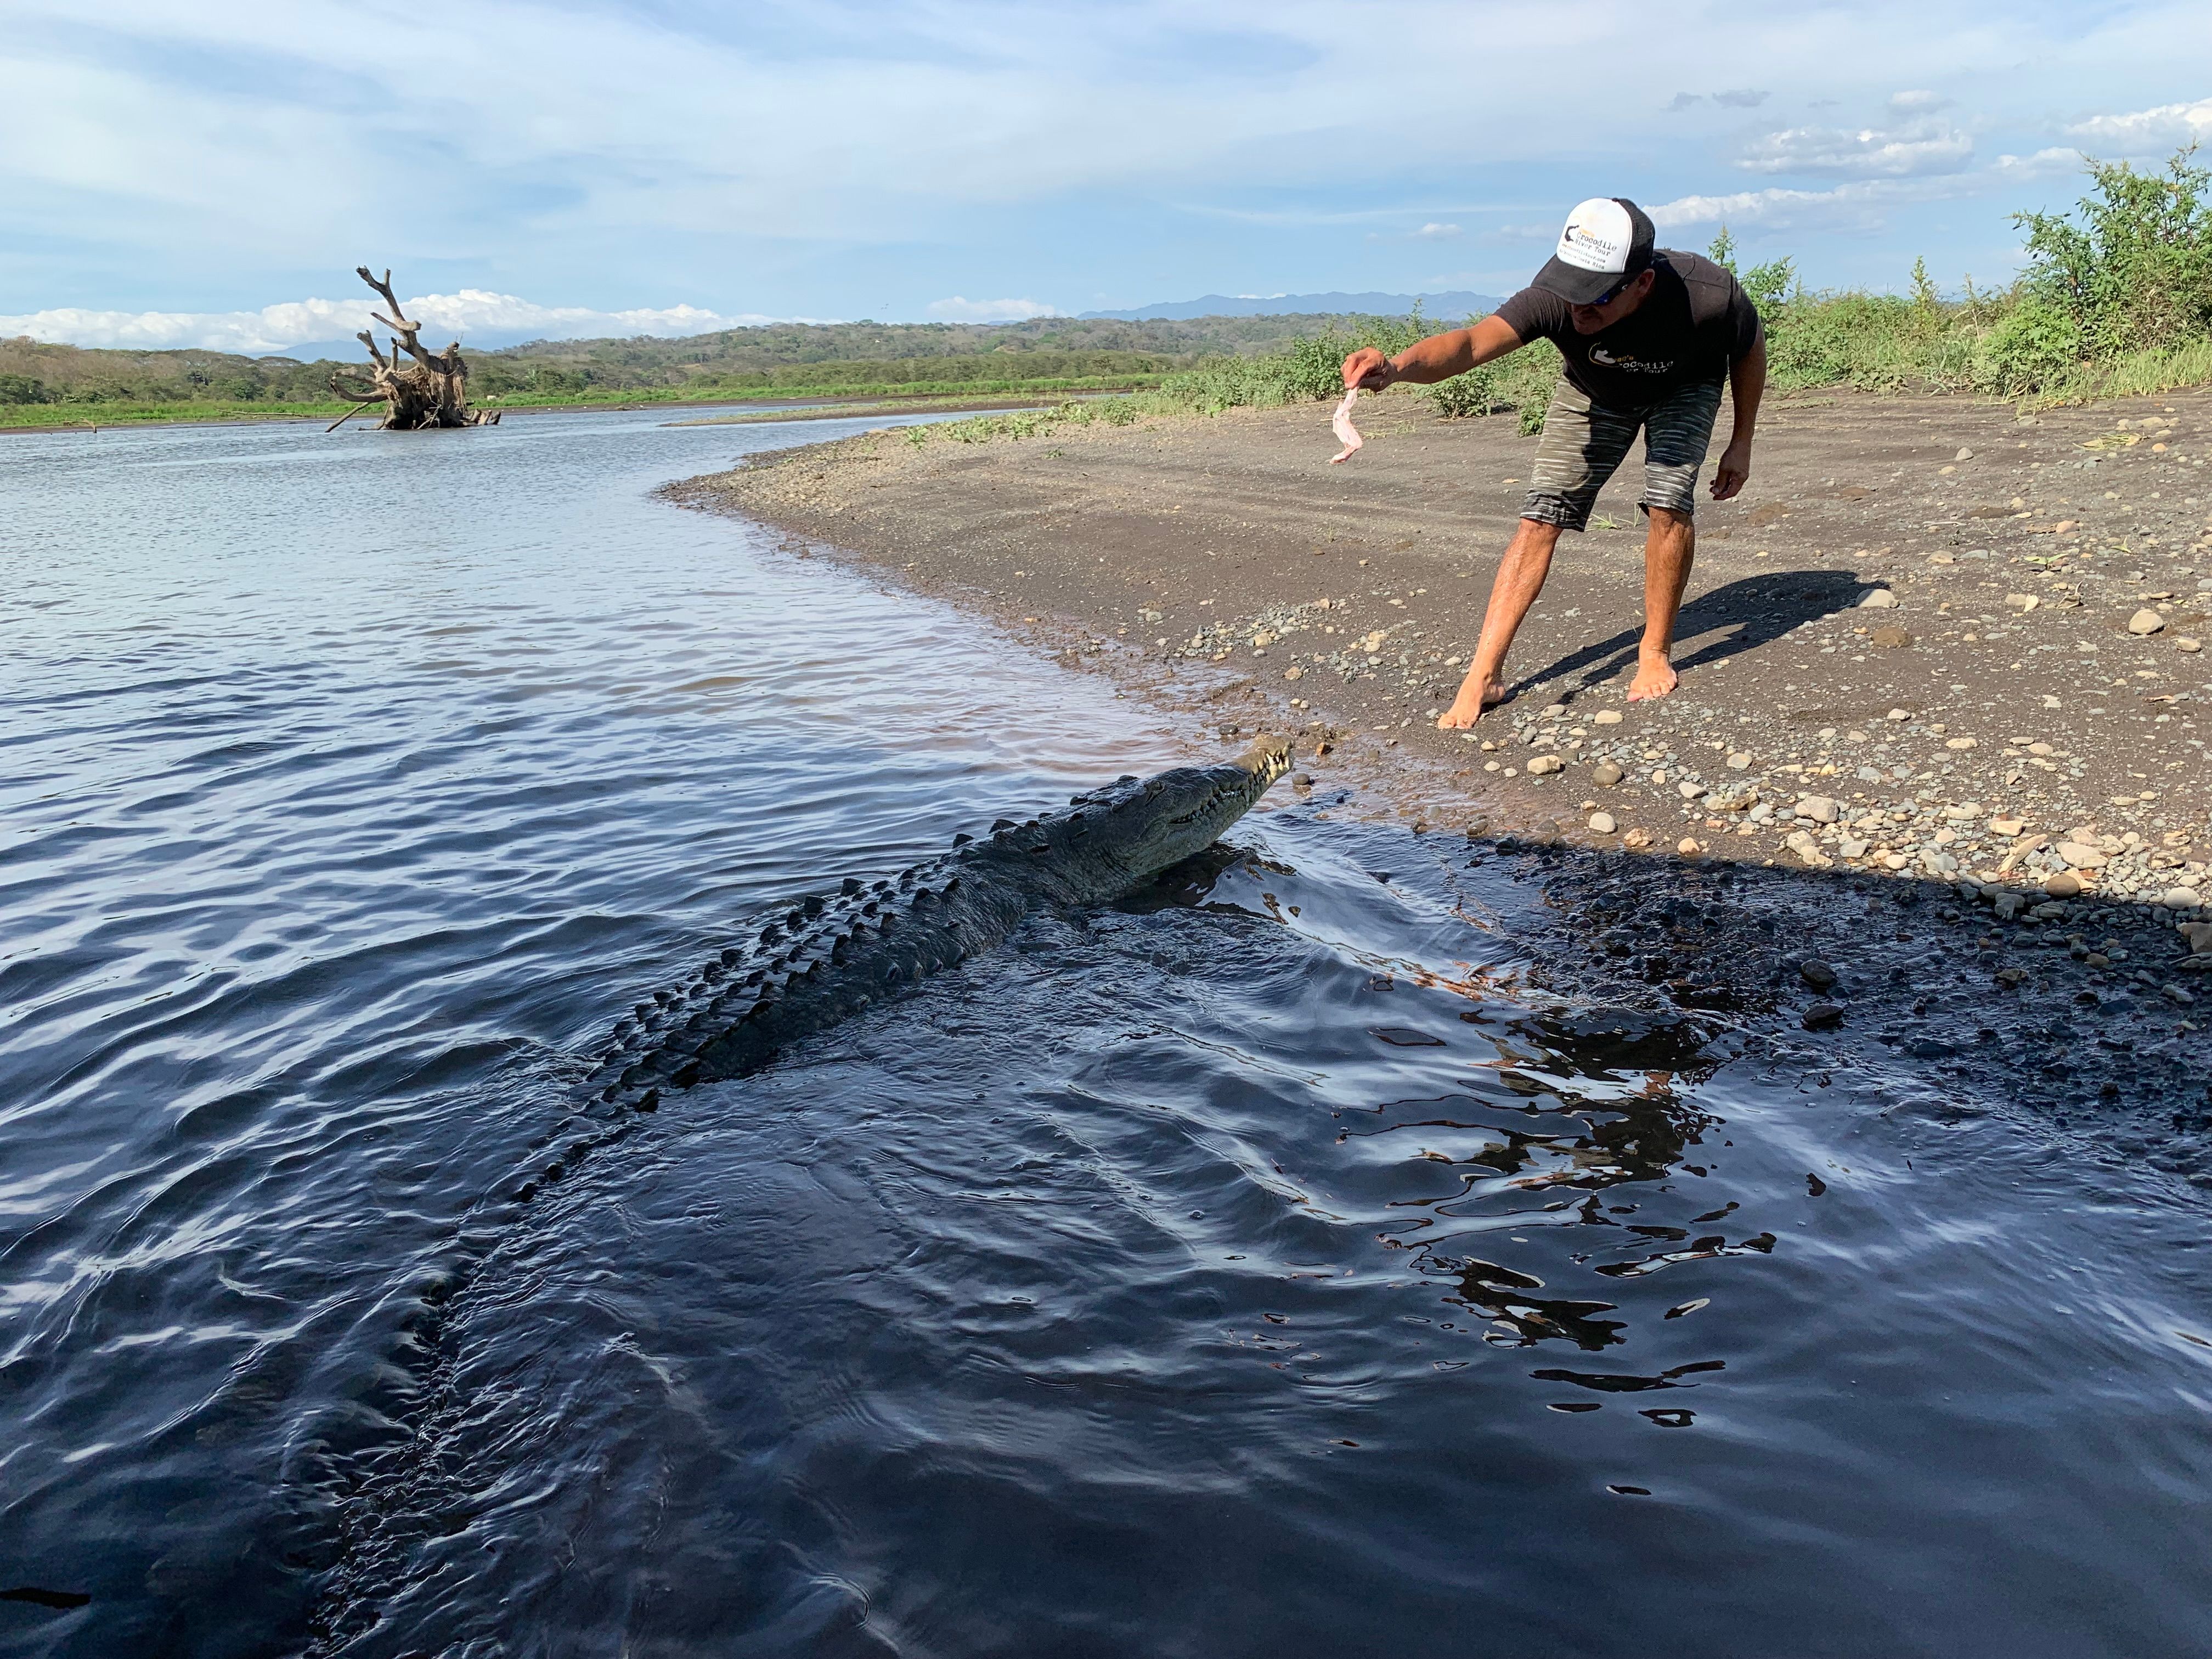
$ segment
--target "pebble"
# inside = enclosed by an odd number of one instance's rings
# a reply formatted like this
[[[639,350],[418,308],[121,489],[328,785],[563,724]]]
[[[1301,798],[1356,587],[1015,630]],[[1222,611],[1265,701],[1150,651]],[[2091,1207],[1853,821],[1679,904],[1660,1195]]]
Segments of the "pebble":
[[[1588,821],[1588,828],[1595,833],[1604,835],[1612,835],[1617,830],[1617,823],[1613,816],[1607,812],[1599,811],[1592,815]]]
[[[1304,678],[1304,671],[1303,667],[1294,665],[1284,671],[1283,678],[1288,681],[1296,681]]]
[[[1838,981],[1837,971],[1829,964],[1820,960],[1809,958],[1800,964],[1799,971],[1802,978],[1814,990],[1825,992],[1834,988]]]
[[[1973,750],[1978,747],[1978,740],[1970,737],[1957,737],[1946,739],[1946,747],[1950,750],[1962,751]]]
[[[1796,810],[1799,815],[1824,824],[1835,823],[1838,816],[1838,805],[1833,799],[1819,796],[1805,796],[1796,802]]]
[[[1987,825],[1990,833],[2008,838],[2017,837],[2025,828],[2025,820],[2019,818],[2000,817],[1992,817]]]
[[[1748,769],[1753,763],[1753,757],[1747,752],[1737,751],[1729,755],[1726,761],[1727,766],[1731,769],[1741,771]]]
[[[2192,637],[2182,637],[2176,640],[2175,643],[2178,649],[2186,653],[2195,653],[2200,652],[2203,647],[2200,641]]]
[[[1563,770],[1565,763],[1559,756],[1546,754],[1535,757],[1528,763],[1525,769],[1530,776],[1546,775]]]
[[[1886,609],[1897,608],[1899,603],[1895,593],[1886,588],[1875,588],[1865,594],[1859,603],[1858,608],[1873,609]]]
[[[2177,886],[2163,893],[2158,902],[2163,907],[2172,908],[2196,908],[2203,903],[2202,896],[2193,890]]]
[[[1908,630],[1898,626],[1885,626],[1873,630],[1869,638],[1869,643],[1878,647],[1887,649],[1910,647],[1914,641]]]
[[[1954,459],[1962,462],[1973,459],[1975,452],[1970,447],[1961,446]]]
[[[1692,839],[1685,837],[1678,842],[1676,850],[1679,855],[1685,856],[1693,855],[1701,850],[1698,842]]]
[[[2146,608],[2136,611],[2126,624],[2128,632],[2139,636],[2148,636],[2160,632],[2166,625],[2165,619],[2155,611]]]
[[[1624,775],[1622,767],[1609,759],[1600,763],[1593,770],[1591,775],[1593,783],[1601,787],[1608,787],[1618,784]]]
[[[1840,1006],[1828,1002],[1816,1002],[1808,1006],[1802,1016],[1802,1024],[1805,1029],[1814,1030],[1828,1030],[1841,1026],[1845,1012]]]
[[[2045,879],[2043,884],[2044,892],[2051,898],[2064,899],[2077,896],[2082,890],[2082,884],[2079,878],[2069,872],[2061,872],[2051,875]]]
[[[2008,593],[2004,599],[2008,606],[2025,613],[2039,609],[2040,603],[2039,596],[2022,593]]]
[[[1807,830],[1796,830],[1785,838],[1785,846],[1796,854],[1803,863],[1811,867],[1825,867],[1833,863],[1820,849],[1817,840]]]
[[[2100,848],[2078,842],[2063,841],[2057,843],[2055,849],[2071,868],[2077,870],[2102,868],[2108,861],[2107,855]]]
[[[1616,725],[1621,723],[1623,716],[1620,710],[1606,709],[1597,712],[1593,718],[1593,725]]]
[[[2199,921],[2179,924],[2177,930],[2190,947],[2192,955],[2212,954],[2212,922]]]

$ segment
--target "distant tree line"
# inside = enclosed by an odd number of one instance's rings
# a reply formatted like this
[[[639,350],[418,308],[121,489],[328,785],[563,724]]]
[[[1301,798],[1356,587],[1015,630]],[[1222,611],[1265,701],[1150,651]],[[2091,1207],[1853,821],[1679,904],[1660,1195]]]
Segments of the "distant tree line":
[[[480,397],[588,397],[651,390],[708,396],[798,386],[806,389],[1130,379],[1183,368],[1210,356],[1261,351],[1317,323],[1306,316],[1134,321],[1044,319],[1012,325],[771,325],[675,339],[652,337],[534,343],[495,351],[467,351],[472,392]],[[18,338],[0,341],[0,405],[327,405],[330,369],[356,365],[195,350],[143,351],[87,349]]]

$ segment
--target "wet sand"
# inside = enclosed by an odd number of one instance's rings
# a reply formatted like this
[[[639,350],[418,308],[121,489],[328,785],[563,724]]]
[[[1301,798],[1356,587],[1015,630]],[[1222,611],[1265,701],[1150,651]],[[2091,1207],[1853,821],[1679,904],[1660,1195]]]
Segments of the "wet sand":
[[[1561,899],[1542,971],[1589,995],[1617,994],[1625,978],[1718,1024],[1778,1013],[1814,1032],[1844,1027],[1924,1058],[1932,1079],[2002,1047],[2017,1096],[2058,1109],[2133,1101],[2187,1140],[2206,1127],[2200,1018],[2212,981],[2208,877],[2212,608],[2212,397],[2196,392],[2019,418],[2009,407],[1961,399],[1804,394],[1770,403],[1745,495],[1699,511],[1699,548],[1675,652],[1682,687],[1662,702],[1625,703],[1641,617],[1641,526],[1633,463],[1605,492],[1589,534],[1567,538],[1508,667],[1514,696],[1468,734],[1435,730],[1476,634],[1496,557],[1512,531],[1534,446],[1504,418],[1444,422],[1403,393],[1361,406],[1366,448],[1336,467],[1325,404],[973,443],[890,431],[786,453],[678,487],[679,500],[776,524],[799,551],[841,557],[981,611],[1018,636],[1188,717],[1202,743],[1228,746],[1265,727],[1301,732],[1302,799],[1478,838],[1472,856],[1525,858]],[[2162,1149],[2201,1172],[2201,1147]]]

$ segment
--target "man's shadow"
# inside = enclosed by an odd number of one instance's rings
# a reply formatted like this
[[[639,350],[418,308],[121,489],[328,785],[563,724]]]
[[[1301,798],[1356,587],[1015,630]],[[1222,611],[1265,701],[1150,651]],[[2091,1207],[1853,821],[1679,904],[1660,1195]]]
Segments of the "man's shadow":
[[[1747,577],[1708,591],[1683,605],[1676,626],[1677,649],[1709,634],[1719,635],[1674,660],[1678,672],[1712,664],[1766,644],[1805,624],[1856,607],[1867,593],[1882,586],[1841,570],[1780,570]],[[1573,677],[1572,686],[1553,689],[1566,696],[1608,682],[1633,664],[1642,630],[1640,624],[1571,653],[1528,674],[1509,688],[1509,700],[1547,682]]]

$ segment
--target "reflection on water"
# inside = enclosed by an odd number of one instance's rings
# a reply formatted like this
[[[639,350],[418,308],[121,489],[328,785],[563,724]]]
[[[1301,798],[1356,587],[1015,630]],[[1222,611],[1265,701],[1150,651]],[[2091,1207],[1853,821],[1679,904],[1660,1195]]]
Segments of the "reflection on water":
[[[1619,1008],[1562,1009],[1520,989],[1514,931],[1533,900],[1446,842],[1277,809],[1121,907],[1033,919],[1009,945],[757,1078],[690,1091],[518,1204],[519,1177],[574,1139],[576,1057],[775,896],[896,868],[1000,814],[1178,757],[1166,734],[1109,693],[1026,663],[958,618],[652,501],[649,488],[792,434],[579,415],[430,440],[268,429],[111,434],[0,447],[9,495],[0,1097],[0,1395],[14,1431],[0,1463],[1,1652],[67,1654],[930,1654],[1367,1652],[2185,1653],[2201,1625],[2208,1322],[2195,1201],[2066,1162],[1995,1115],[1949,1121],[1911,1073],[1820,1074]],[[358,503],[437,501],[380,538]]]

